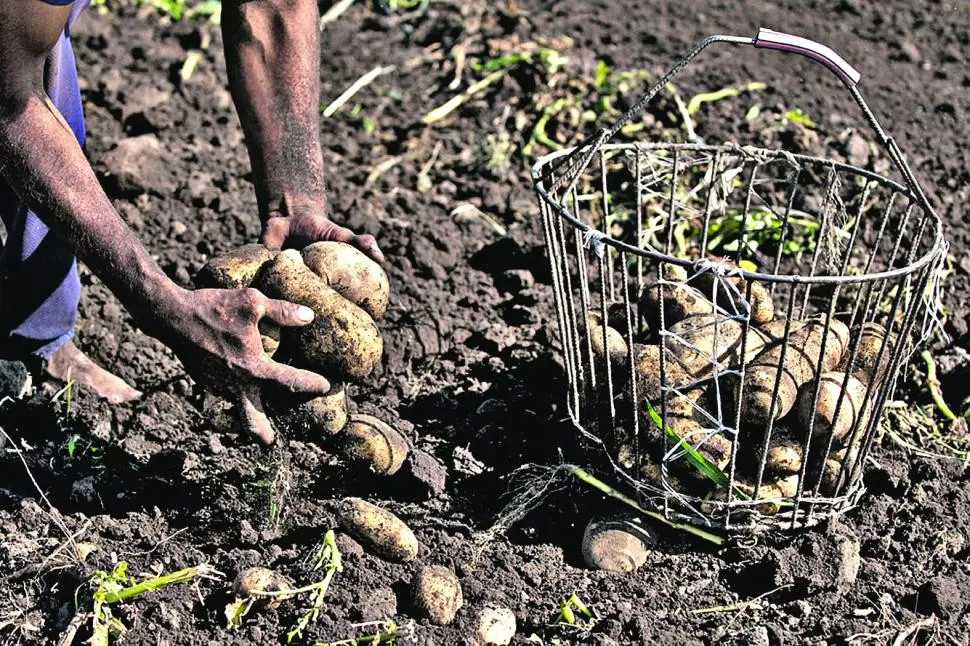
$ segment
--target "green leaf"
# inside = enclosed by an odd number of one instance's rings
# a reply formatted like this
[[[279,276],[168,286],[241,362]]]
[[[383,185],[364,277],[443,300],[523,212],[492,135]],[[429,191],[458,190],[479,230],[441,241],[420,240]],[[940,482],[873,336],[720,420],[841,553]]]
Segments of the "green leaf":
[[[675,442],[679,448],[685,450],[689,461],[699,472],[719,486],[725,488],[730,487],[730,480],[717,466],[712,464],[701,454],[685,441],[671,428],[665,425],[659,413],[654,409],[649,400],[645,400],[649,415],[657,427],[663,430],[669,438]],[[737,496],[747,500],[749,496],[735,487],[734,491]]]

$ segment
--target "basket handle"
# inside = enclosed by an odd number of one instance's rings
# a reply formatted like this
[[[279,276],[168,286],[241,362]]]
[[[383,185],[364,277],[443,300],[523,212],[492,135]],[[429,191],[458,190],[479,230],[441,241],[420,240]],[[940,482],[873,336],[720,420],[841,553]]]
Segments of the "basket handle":
[[[860,80],[862,74],[832,49],[813,40],[761,27],[753,43],[755,47],[784,51],[801,55],[820,63],[836,74],[848,88],[853,88]]]
[[[929,211],[933,210],[920,184],[895,141],[881,126],[857,87],[862,74],[832,49],[813,40],[761,27],[755,38],[727,35],[711,35],[700,41],[668,71],[622,115],[611,126],[602,128],[576,148],[575,152],[552,166],[551,170],[560,175],[550,187],[557,188],[566,185],[571,188],[602,146],[611,140],[621,128],[637,114],[676,76],[701,52],[714,43],[728,43],[738,45],[750,45],[759,48],[794,53],[818,62],[832,72],[841,80],[861,111],[880,144],[888,151],[890,157],[921,205]]]

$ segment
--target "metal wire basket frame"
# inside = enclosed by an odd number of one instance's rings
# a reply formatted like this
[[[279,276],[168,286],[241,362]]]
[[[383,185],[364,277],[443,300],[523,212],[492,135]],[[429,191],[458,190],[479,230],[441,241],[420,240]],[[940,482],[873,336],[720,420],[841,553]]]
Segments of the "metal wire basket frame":
[[[601,448],[625,483],[644,501],[672,518],[702,525],[751,530],[810,525],[852,508],[862,494],[861,468],[875,439],[883,406],[893,393],[897,376],[923,334],[935,323],[939,268],[947,254],[942,225],[896,143],[879,124],[858,90],[859,73],[830,49],[813,41],[764,29],[754,38],[714,35],[699,42],[611,127],[600,130],[582,145],[541,157],[532,172],[549,257],[568,387],[566,410],[585,438]],[[902,178],[901,182],[834,160],[750,146],[658,143],[614,143],[610,140],[704,49],[715,43],[741,44],[796,53],[817,61],[839,76]],[[823,473],[812,471],[810,455],[818,465],[837,453],[838,438],[818,432],[813,415],[803,438],[795,490],[788,495],[766,496],[766,457],[779,425],[773,416],[756,434],[745,430],[741,402],[751,359],[747,355],[753,286],[764,284],[781,308],[784,325],[773,400],[778,397],[786,355],[804,351],[791,345],[792,330],[810,317],[821,317],[822,333],[815,374],[824,373],[823,359],[838,319],[854,332],[841,362],[847,367],[834,412],[837,419],[847,404],[850,375],[860,360],[860,328],[881,324],[887,332],[875,358],[881,377],[868,386],[849,434],[833,486],[823,486]],[[717,410],[714,415],[691,401],[706,430],[696,438],[670,438],[668,395],[689,399],[691,395],[668,376],[673,347],[684,340],[665,323],[664,294],[705,272],[713,272],[715,287],[714,348],[710,363]],[[644,313],[637,305],[652,266],[657,268],[653,283],[659,291],[660,423],[653,427],[638,394],[635,348]],[[737,222],[737,259],[754,254],[749,242],[760,208],[777,215],[776,254],[761,260],[771,271],[724,267],[707,259],[713,226],[730,214]],[[674,476],[715,434],[731,439],[730,461],[723,466],[730,483],[714,496],[685,490]],[[808,262],[793,263],[782,252],[794,233],[795,206],[815,190],[820,222]],[[738,365],[724,365],[717,348],[719,321],[736,321],[742,328]],[[608,346],[611,315],[626,344],[626,359],[598,361],[593,346]],[[619,239],[610,229],[611,217],[625,200],[635,219],[634,243]],[[690,253],[674,249],[675,226],[687,217],[703,222]],[[741,438],[754,436],[747,453],[757,454],[747,494],[739,490]],[[664,437],[656,477],[645,477],[646,445]],[[813,407],[819,403],[821,378],[807,385]],[[729,168],[734,189],[717,188]],[[771,185],[775,202],[758,190]],[[589,320],[589,311],[599,315],[599,326]],[[645,227],[648,210],[657,216]]]

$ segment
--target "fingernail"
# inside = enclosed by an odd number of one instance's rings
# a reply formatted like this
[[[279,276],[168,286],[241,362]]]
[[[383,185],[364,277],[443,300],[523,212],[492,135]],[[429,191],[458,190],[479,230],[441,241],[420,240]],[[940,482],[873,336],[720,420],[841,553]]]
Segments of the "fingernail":
[[[304,306],[300,306],[297,311],[297,316],[300,321],[305,322],[310,322],[314,319],[314,314],[313,310],[308,307]]]

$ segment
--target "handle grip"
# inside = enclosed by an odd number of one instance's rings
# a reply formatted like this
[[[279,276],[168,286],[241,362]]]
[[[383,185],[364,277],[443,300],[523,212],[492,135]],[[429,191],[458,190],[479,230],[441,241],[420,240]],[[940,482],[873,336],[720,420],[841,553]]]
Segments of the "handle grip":
[[[814,60],[834,72],[848,88],[854,88],[861,78],[860,72],[853,67],[831,48],[806,38],[764,28],[761,28],[754,42],[755,47],[779,50],[798,54]]]

